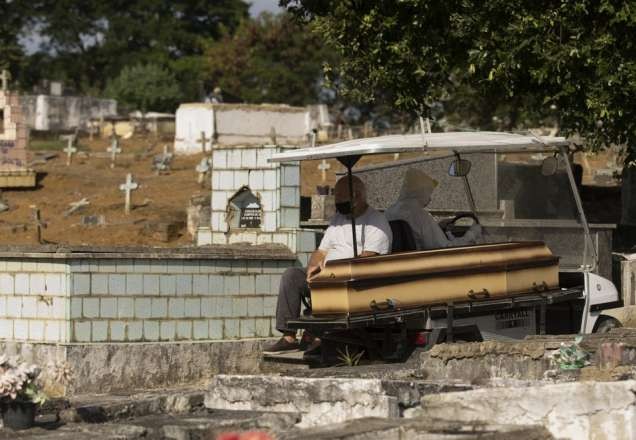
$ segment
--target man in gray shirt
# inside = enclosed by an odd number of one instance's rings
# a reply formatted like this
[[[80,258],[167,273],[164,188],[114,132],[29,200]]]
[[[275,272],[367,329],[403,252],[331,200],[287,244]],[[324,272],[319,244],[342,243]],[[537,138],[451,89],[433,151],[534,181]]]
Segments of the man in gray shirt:
[[[296,331],[286,327],[287,320],[298,318],[300,314],[302,296],[309,296],[308,281],[321,271],[327,261],[354,257],[351,218],[352,214],[356,220],[356,228],[357,250],[360,257],[390,253],[392,236],[390,227],[385,217],[367,204],[366,189],[362,181],[353,175],[353,207],[351,203],[347,177],[341,178],[335,185],[335,197],[337,213],[331,220],[318,249],[313,252],[306,268],[295,267],[287,269],[281,279],[277,304],[276,319],[276,329],[284,334],[277,342],[265,348],[263,352],[280,353],[305,348],[311,343],[311,349],[319,344],[319,340],[303,340],[300,345],[296,338]]]

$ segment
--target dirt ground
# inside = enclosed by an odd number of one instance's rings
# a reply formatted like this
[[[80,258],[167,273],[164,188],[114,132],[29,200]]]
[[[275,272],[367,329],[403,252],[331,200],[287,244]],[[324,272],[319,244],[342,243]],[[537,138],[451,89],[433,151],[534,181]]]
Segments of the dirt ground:
[[[47,227],[43,231],[43,238],[46,242],[59,244],[104,246],[113,245],[141,245],[175,247],[191,244],[192,240],[185,228],[187,207],[191,197],[198,195],[207,196],[210,192],[210,180],[206,179],[204,188],[198,184],[195,169],[203,155],[175,156],[169,172],[157,176],[152,166],[154,156],[161,153],[165,144],[172,150],[173,138],[160,139],[153,136],[137,136],[120,142],[123,152],[115,167],[111,169],[107,149],[110,144],[109,139],[96,139],[92,141],[85,137],[79,139],[79,154],[74,157],[71,167],[66,165],[66,155],[60,150],[64,143],[57,141],[50,142],[32,141],[30,159],[36,159],[52,147],[57,149],[57,157],[33,166],[38,174],[38,185],[35,189],[3,190],[0,199],[9,205],[10,210],[0,213],[0,244],[38,244],[33,219],[33,205],[38,208]],[[308,161],[301,164],[301,196],[308,197],[316,193],[316,187],[322,185],[335,186],[336,174],[346,169],[335,160],[328,160],[329,167],[324,174],[319,168],[321,161]],[[588,212],[612,212],[608,218],[592,219],[598,221],[615,221],[616,195],[606,196],[607,189],[616,192],[617,188],[599,188],[604,194],[583,194],[585,202],[596,201]],[[183,225],[177,238],[167,243],[144,232],[151,225],[159,223],[178,223]],[[133,209],[129,216],[124,213],[124,194],[118,187],[125,179],[128,172],[140,186],[132,193]],[[361,166],[417,157],[416,153],[396,155],[365,156],[357,166]],[[78,201],[86,197],[91,204],[70,215],[65,215],[70,203]],[[104,216],[105,225],[81,226],[82,216]],[[612,209],[600,210],[597,203],[602,200],[611,200]],[[602,155],[597,159],[604,164],[609,159]]]
[[[182,246],[190,243],[191,239],[183,227],[178,239],[167,244],[142,234],[145,224],[155,222],[186,222],[186,206],[192,195],[209,193],[209,183],[206,179],[207,188],[201,188],[197,181],[196,165],[201,159],[200,155],[174,158],[169,173],[158,176],[152,167],[153,157],[163,151],[163,144],[172,145],[172,140],[139,137],[121,141],[122,157],[118,158],[115,168],[110,168],[110,160],[105,153],[110,143],[106,138],[92,141],[82,137],[79,141],[79,154],[73,158],[71,166],[66,166],[66,155],[58,151],[58,156],[40,165],[33,165],[38,174],[38,185],[35,189],[3,190],[1,197],[11,210],[0,213],[0,244],[37,244],[36,230],[33,224],[33,205],[40,210],[42,219],[47,225],[42,234],[45,241],[52,243],[74,245],[135,245]],[[118,186],[125,181],[127,173],[131,173],[134,181],[139,183],[139,188],[132,193],[133,211],[128,216],[124,212],[124,194]],[[86,215],[104,215],[106,224],[102,226],[81,226],[81,218]],[[65,217],[70,203],[78,201],[86,197],[91,205]]]

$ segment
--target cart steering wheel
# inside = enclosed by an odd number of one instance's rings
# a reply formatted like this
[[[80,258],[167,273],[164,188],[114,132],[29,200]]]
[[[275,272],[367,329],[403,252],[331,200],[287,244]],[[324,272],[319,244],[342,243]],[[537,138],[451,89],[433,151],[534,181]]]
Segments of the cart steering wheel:
[[[446,232],[453,226],[454,226],[456,222],[464,218],[471,218],[476,225],[480,223],[476,215],[467,211],[466,213],[461,213],[452,218],[452,219],[441,222],[440,227],[441,226],[443,231]]]

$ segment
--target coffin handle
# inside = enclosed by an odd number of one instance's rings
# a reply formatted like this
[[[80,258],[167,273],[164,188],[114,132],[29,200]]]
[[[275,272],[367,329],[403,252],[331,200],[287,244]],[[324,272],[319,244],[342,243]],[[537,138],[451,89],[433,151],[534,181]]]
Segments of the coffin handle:
[[[379,302],[375,302],[377,301],[373,300],[369,303],[369,307],[374,311],[382,311],[393,310],[397,308],[397,300],[389,298],[385,301]]]
[[[483,290],[479,292],[475,292],[471,289],[468,293],[468,297],[471,299],[475,300],[480,299],[490,298],[490,294],[487,289],[483,289]]]

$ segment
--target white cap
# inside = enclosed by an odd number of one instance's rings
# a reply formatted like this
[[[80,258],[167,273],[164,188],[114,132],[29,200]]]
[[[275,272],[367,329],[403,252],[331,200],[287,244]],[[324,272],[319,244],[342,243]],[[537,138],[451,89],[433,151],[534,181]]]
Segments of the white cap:
[[[408,168],[405,174],[402,186],[400,191],[399,200],[416,199],[425,207],[430,201],[433,190],[437,187],[438,183],[437,181],[418,169],[412,168]]]

